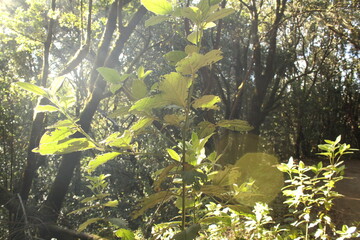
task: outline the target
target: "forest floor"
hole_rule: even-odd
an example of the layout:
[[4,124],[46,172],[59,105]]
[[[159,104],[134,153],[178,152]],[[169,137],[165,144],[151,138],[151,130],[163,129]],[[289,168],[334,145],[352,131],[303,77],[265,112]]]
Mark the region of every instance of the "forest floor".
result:
[[336,223],[349,225],[353,224],[360,226],[360,159],[352,159],[350,160],[345,160],[345,165],[346,167],[345,172],[345,176],[347,178],[339,182],[336,188],[338,192],[345,196],[336,200],[334,209],[336,219],[334,219]]

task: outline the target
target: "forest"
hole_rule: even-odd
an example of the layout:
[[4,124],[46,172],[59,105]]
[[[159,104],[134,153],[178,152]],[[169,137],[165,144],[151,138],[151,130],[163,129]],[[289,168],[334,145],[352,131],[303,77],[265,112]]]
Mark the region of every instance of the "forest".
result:
[[346,179],[346,162],[350,160],[360,164],[360,61],[360,1],[355,0],[24,0],[0,0],[0,240],[106,240],[161,239],[188,240],[199,239],[220,240],[353,239],[360,239],[360,218],[348,223],[334,212],[335,202],[341,198],[339,183]]

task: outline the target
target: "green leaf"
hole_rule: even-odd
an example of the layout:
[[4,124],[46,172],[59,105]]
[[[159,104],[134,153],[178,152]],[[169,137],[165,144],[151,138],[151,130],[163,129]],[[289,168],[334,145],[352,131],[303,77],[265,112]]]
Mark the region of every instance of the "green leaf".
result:
[[131,230],[125,229],[120,229],[115,232],[115,234],[116,236],[121,238],[123,240],[133,240],[135,239],[135,235],[134,234]]
[[55,112],[60,110],[56,107],[51,105],[37,105],[34,110],[37,112]]
[[48,93],[41,87],[39,87],[33,84],[25,82],[16,82],[15,84],[24,89],[37,95],[43,96],[44,97],[48,97]]
[[102,218],[91,218],[89,219],[83,223],[79,226],[78,231],[81,232],[89,225],[96,222],[103,220]]
[[74,129],[76,127],[74,123],[75,122],[77,121],[75,120],[71,120],[65,119],[67,120],[61,120],[52,125],[48,127],[47,128],[47,129],[58,128],[63,128]]
[[130,107],[128,106],[118,106],[118,109],[117,109],[113,112],[108,115],[108,117],[113,118],[121,116],[124,116],[130,113],[129,112]]
[[138,120],[131,128],[132,131],[137,132],[140,130],[141,130],[151,125],[151,123],[155,120],[151,118],[142,118]]
[[188,55],[183,51],[173,51],[166,53],[164,56],[164,57],[168,62],[170,65],[175,66],[177,62],[186,57]]
[[86,138],[70,138],[63,141],[53,142],[40,144],[38,148],[34,149],[33,152],[36,152],[41,154],[42,155],[63,154],[65,154],[73,152],[83,151],[89,149],[95,148],[96,146]]
[[172,4],[166,0],[141,0],[141,4],[148,10],[158,15],[163,15],[170,14],[172,11]]
[[199,53],[199,47],[198,47],[195,45],[187,45],[185,48],[185,52],[187,55],[191,55],[193,53]]
[[198,24],[200,23],[201,19],[201,12],[199,8],[197,7],[191,6],[193,7],[188,7],[181,9],[181,15],[182,17],[190,19],[193,23]]
[[205,21],[208,22],[213,22],[217,20],[221,19],[235,12],[235,10],[233,9],[223,8],[225,9],[221,9],[218,11],[213,13],[208,17],[207,17]]
[[196,238],[198,234],[198,233],[201,229],[201,228],[200,224],[194,224],[184,230],[174,235],[173,240],[192,240]]
[[159,94],[151,97],[147,97],[139,100],[128,110],[131,111],[150,112],[154,108],[159,108],[169,104],[169,101],[166,100],[162,98],[163,97]]
[[88,163],[87,170],[89,174],[94,171],[97,167],[104,164],[110,160],[111,160],[120,155],[120,153],[116,152],[110,152],[100,155],[96,156],[96,158],[92,160]]
[[198,31],[194,31],[187,36],[187,40],[192,43],[196,45],[200,42],[203,35],[203,31],[199,30]]
[[133,97],[137,100],[142,98],[146,96],[147,92],[147,87],[143,80],[139,79],[135,79],[132,83],[131,92],[132,97]]
[[174,163],[172,164],[171,164],[165,168],[158,171],[156,172],[160,172],[160,173],[157,178],[154,182],[153,186],[155,191],[159,191],[161,185],[168,176],[169,172],[178,165]]
[[125,148],[129,149],[132,147],[130,143],[131,143],[133,134],[132,133],[131,131],[127,130],[126,129],[122,135],[120,132],[113,133],[102,142],[104,143],[111,147]]
[[145,21],[145,27],[153,26],[163,22],[171,18],[168,17],[166,16],[153,16],[151,17]]
[[172,73],[164,75],[164,79],[160,82],[159,87],[160,92],[161,90],[161,95],[162,99],[163,99],[171,104],[174,104],[182,107],[186,107],[186,101],[188,94],[188,90],[192,83],[190,78],[185,77],[180,74],[176,72],[172,72]]
[[181,161],[181,157],[172,149],[167,148],[167,151],[171,158],[175,160],[180,162]]
[[114,207],[118,206],[119,203],[118,200],[112,200],[114,201],[109,201],[103,204],[103,206],[108,207]]
[[165,115],[163,119],[164,119],[165,123],[176,126],[180,126],[181,122],[183,122],[184,121],[186,117],[184,115],[172,114],[168,114],[166,115]]
[[125,80],[131,75],[129,74],[125,74],[121,76],[119,74],[115,69],[104,67],[99,67],[101,68],[97,68],[97,70],[104,79],[106,81],[113,84],[117,84],[121,83]]
[[187,57],[179,61],[176,65],[176,71],[180,72],[181,74],[186,75],[194,74],[202,67],[210,65],[222,59],[222,52],[219,50],[213,50],[204,55],[197,53],[193,53]]
[[218,103],[222,101],[221,100],[218,96],[212,95],[205,95],[200,98],[195,100],[193,104],[191,105],[195,108],[208,109],[219,110],[219,106],[215,105]]
[[249,131],[253,129],[253,127],[249,125],[249,123],[245,121],[236,119],[232,120],[223,120],[219,121],[216,125],[219,127],[221,127],[229,129],[235,131]]

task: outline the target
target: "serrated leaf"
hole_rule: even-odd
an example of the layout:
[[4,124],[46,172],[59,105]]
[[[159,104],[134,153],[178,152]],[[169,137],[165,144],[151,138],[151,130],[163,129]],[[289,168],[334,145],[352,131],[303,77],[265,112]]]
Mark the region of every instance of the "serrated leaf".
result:
[[173,197],[172,193],[168,191],[162,191],[151,195],[141,200],[141,202],[137,205],[141,207],[140,209],[132,212],[132,218],[135,219],[142,215],[147,210],[155,206],[159,203],[165,203],[171,200]]
[[97,68],[97,70],[104,79],[106,81],[113,84],[117,84],[121,83],[125,80],[131,75],[129,74],[125,74],[121,76],[120,75],[115,69],[104,67],[99,67],[101,68]]
[[62,154],[66,154],[74,152],[83,151],[89,149],[95,148],[96,146],[90,141],[86,138],[68,138],[68,139],[60,141],[41,144],[40,144],[38,148],[34,149],[33,152],[36,152],[41,154],[42,155]]
[[15,84],[24,89],[37,95],[44,96],[42,97],[47,97],[48,95],[46,91],[41,87],[39,87],[33,84],[25,82],[16,82]]
[[184,75],[188,75],[196,73],[201,67],[207,66],[212,64],[222,59],[222,52],[219,50],[212,50],[204,55],[197,53],[193,53],[187,57],[179,61],[176,65],[176,71],[177,71]]
[[160,189],[160,187],[162,183],[167,178],[170,171],[177,166],[178,166],[178,165],[174,163],[172,164],[171,164],[165,168],[160,170],[160,172],[161,172],[157,178],[154,182],[154,187],[155,191],[159,191]]
[[184,230],[174,235],[173,240],[192,240],[196,238],[198,234],[198,233],[201,229],[201,228],[200,224],[194,224]]
[[191,105],[195,108],[208,109],[219,110],[219,106],[215,105],[218,103],[222,101],[221,100],[218,96],[212,95],[205,95],[200,98],[195,100],[193,104]]
[[91,224],[102,220],[104,219],[100,218],[90,218],[79,226],[78,231],[81,232]]
[[147,87],[143,80],[137,79],[136,79],[132,82],[131,93],[132,97],[133,97],[137,100],[142,98],[146,96],[147,92]]
[[183,51],[173,51],[166,53],[164,56],[164,57],[168,62],[170,65],[175,66],[177,62],[186,57],[188,55]]
[[181,161],[181,157],[172,149],[167,148],[167,151],[171,158],[175,160],[180,162]]
[[135,239],[135,235],[134,234],[131,230],[125,229],[120,229],[115,232],[115,234],[116,236],[121,238],[123,240],[133,240]]
[[169,114],[164,116],[164,121],[168,124],[176,126],[178,126],[184,121],[186,117],[183,115],[173,114]]
[[172,11],[172,4],[166,0],[141,0],[141,3],[147,10],[152,12],[158,15],[163,15],[170,14]]
[[235,131],[249,131],[253,129],[253,127],[249,125],[249,123],[243,120],[233,119],[235,120],[223,120],[219,121],[216,125],[219,127],[221,127],[229,129]]
[[104,164],[110,160],[111,160],[120,155],[120,153],[116,152],[110,152],[100,155],[96,156],[96,158],[92,160],[88,163],[87,170],[89,174],[94,171],[97,167]]
[[150,112],[151,112],[151,110],[155,108],[159,108],[169,104],[169,101],[166,100],[162,98],[163,97],[159,94],[151,97],[148,97],[141,99],[134,103],[134,105],[128,110],[131,111]]
[[164,79],[160,82],[159,87],[160,92],[161,90],[161,95],[162,99],[170,103],[170,104],[174,104],[182,107],[186,107],[186,102],[188,95],[188,90],[192,83],[190,78],[185,77],[180,74],[176,72],[172,72],[172,73],[164,75]]
[[108,207],[114,207],[118,206],[119,203],[118,200],[112,200],[110,201],[109,201],[103,204],[103,206]]
[[153,16],[151,17],[145,21],[145,27],[153,26],[163,22],[171,18],[168,17],[166,16]]
[[220,10],[215,12],[209,15],[211,16],[207,17],[205,21],[208,22],[213,22],[220,19],[224,18],[229,15],[235,12],[235,10],[234,9],[224,8],[225,9],[220,9]]
[[34,110],[37,112],[55,112],[60,110],[56,107],[51,105],[37,105]]

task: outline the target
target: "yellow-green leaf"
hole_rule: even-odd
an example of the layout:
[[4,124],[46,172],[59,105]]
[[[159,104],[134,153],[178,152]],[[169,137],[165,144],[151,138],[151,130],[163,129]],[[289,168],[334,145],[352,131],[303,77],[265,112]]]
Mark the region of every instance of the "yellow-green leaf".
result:
[[103,205],[103,206],[110,207],[114,207],[118,206],[118,200],[112,200],[114,201],[109,201],[104,204]]
[[34,149],[33,152],[37,152],[43,155],[61,154],[65,154],[73,152],[82,151],[96,147],[93,143],[86,138],[69,138],[67,139],[62,141],[46,143],[44,144],[40,144],[38,148]]
[[175,160],[180,162],[181,161],[181,157],[172,149],[167,148],[167,151],[171,158]]
[[149,97],[143,98],[137,101],[129,110],[130,111],[150,112],[153,108],[157,108],[162,107],[170,103],[166,100],[162,98],[163,97],[159,94],[151,97]]
[[118,84],[122,82],[127,79],[130,75],[131,74],[125,74],[121,76],[120,75],[115,69],[104,67],[99,67],[101,68],[97,68],[97,70],[104,79],[106,81],[113,84]]
[[56,107],[51,105],[37,105],[34,110],[37,112],[55,112],[60,110]]
[[205,21],[208,22],[213,22],[217,20],[221,19],[235,12],[235,10],[233,9],[223,8],[225,9],[220,9],[220,10],[213,13],[208,17],[207,17]]
[[143,80],[137,79],[136,79],[132,82],[131,93],[132,97],[133,97],[137,100],[143,98],[147,93],[147,87]]
[[141,4],[148,10],[158,15],[163,15],[170,14],[172,11],[172,4],[166,0],[141,0]]
[[220,99],[218,96],[212,95],[205,95],[200,98],[195,100],[193,104],[191,105],[195,108],[208,109],[219,110],[219,106],[217,105],[216,104],[222,101]]
[[160,203],[165,203],[169,201],[174,197],[171,192],[167,191],[162,191],[151,195],[141,200],[140,204],[137,205],[141,207],[140,209],[133,212],[132,213],[132,218],[135,219],[142,215],[147,210],[155,206]]
[[89,174],[94,171],[97,167],[103,164],[104,164],[110,160],[111,160],[120,155],[120,153],[116,152],[111,152],[96,156],[96,158],[92,160],[88,163],[87,170]]
[[190,34],[187,36],[187,40],[192,43],[196,45],[200,42],[203,34],[203,31],[199,30],[200,31],[194,31]]
[[172,73],[164,75],[164,78],[162,82],[161,81],[159,85],[159,89],[161,92],[161,96],[163,99],[171,104],[174,104],[183,107],[187,106],[186,105],[186,101],[188,94],[188,90],[192,83],[190,78],[185,77],[180,74],[176,72],[172,72]]
[[134,234],[131,230],[125,229],[118,229],[115,233],[116,236],[119,237],[123,240],[133,240],[135,239],[135,235]]
[[24,82],[16,82],[15,84],[24,89],[37,95],[38,95],[46,97],[48,96],[47,92],[42,88],[30,83]]
[[132,131],[137,132],[142,129],[146,128],[146,127],[150,126],[154,119],[150,118],[142,118],[138,120],[131,128]]
[[185,120],[185,116],[184,115],[174,114],[167,114],[169,115],[165,115],[164,118],[163,118],[166,123],[171,125],[178,126]]
[[188,55],[183,51],[173,51],[166,53],[164,56],[164,58],[168,61],[170,65],[175,66],[177,62],[186,57]]

